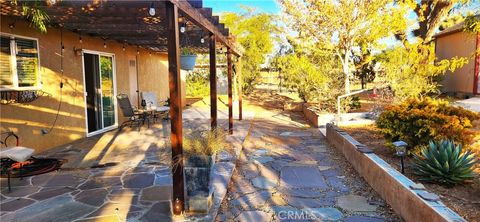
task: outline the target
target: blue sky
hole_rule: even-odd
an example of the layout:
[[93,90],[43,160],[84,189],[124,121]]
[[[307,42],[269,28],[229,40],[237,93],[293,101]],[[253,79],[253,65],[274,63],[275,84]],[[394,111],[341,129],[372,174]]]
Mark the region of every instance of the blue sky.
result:
[[251,7],[257,8],[258,11],[276,14],[279,13],[280,9],[279,5],[277,4],[276,0],[203,0],[203,7],[209,7],[213,8],[213,14],[219,14],[223,12],[241,12],[240,5],[245,5]]

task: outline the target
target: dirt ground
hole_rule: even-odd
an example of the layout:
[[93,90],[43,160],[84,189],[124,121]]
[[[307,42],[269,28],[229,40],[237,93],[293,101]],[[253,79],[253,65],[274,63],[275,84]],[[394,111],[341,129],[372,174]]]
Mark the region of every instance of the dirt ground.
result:
[[[437,194],[446,205],[458,213],[468,221],[480,221],[480,164],[477,164],[477,167],[475,171],[477,175],[473,181],[450,188],[434,184],[424,184],[428,190],[432,191]],[[385,146],[385,141],[382,135],[374,125],[369,125],[365,126],[341,127],[355,139],[371,148],[374,152],[391,165],[399,170],[400,170],[400,159],[394,155],[395,151],[392,149]],[[412,162],[413,158],[407,158],[405,162],[405,175],[418,183],[418,177],[413,173]],[[475,124],[475,128],[478,132],[476,139],[477,143],[472,148],[480,158],[480,122]]]

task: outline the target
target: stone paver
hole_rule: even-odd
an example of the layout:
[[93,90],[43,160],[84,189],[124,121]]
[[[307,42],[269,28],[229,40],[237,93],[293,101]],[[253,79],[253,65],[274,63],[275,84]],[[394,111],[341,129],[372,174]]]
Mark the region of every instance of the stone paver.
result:
[[14,211],[27,206],[35,202],[34,200],[22,198],[18,198],[20,199],[16,199],[6,202],[1,201],[3,202],[0,205],[0,209],[3,211]]
[[350,216],[343,221],[348,222],[383,222],[384,220],[382,219],[370,217],[362,216]]
[[[64,146],[52,149],[38,156],[55,157],[69,160],[60,170],[40,175],[18,179],[13,177],[11,193],[6,188],[6,179],[0,179],[0,198],[1,202],[0,209],[1,221],[129,221],[171,221],[170,201],[172,197],[172,184],[171,151],[169,146],[170,132],[170,124],[168,120],[151,126],[150,128],[144,127],[139,131],[126,128],[117,134],[116,130],[100,135],[89,137]],[[215,176],[227,174],[233,170],[232,158],[238,154],[228,155],[224,153],[219,160],[223,161],[214,171]],[[210,121],[207,117],[195,119],[184,119],[185,130],[192,129],[209,129]],[[245,120],[235,125],[237,143],[241,145],[248,131],[249,121]],[[228,181],[226,176],[219,179],[212,179],[212,186],[217,194],[220,189],[220,181],[227,185]],[[246,192],[253,193],[257,191],[250,181],[246,181],[250,186],[238,186]],[[223,127],[228,123],[226,119],[219,119],[218,125]],[[221,201],[221,195],[217,195],[214,200],[218,205]],[[262,205],[269,199],[270,194],[265,195]]]
[[363,212],[372,212],[376,210],[378,206],[372,205],[368,203],[366,198],[361,196],[355,195],[345,195],[347,196],[342,196],[337,198],[338,202],[338,206],[343,209],[348,211]]
[[351,194],[355,184],[346,183],[346,178],[352,175],[344,175],[344,171],[336,164],[338,157],[333,157],[331,149],[319,131],[305,126],[302,117],[280,114],[276,111],[262,110],[256,117],[251,127],[251,131],[244,144],[243,155],[237,162],[237,172],[233,177],[233,181],[230,185],[228,199],[224,200],[218,221],[342,221],[346,219],[350,221],[375,221],[379,218],[363,216],[358,216],[366,213],[370,215],[383,215],[384,209],[368,204],[366,197]]
[[325,181],[320,172],[318,168],[311,166],[298,166],[294,167],[286,167],[282,168],[281,173],[281,186],[287,187],[298,188],[312,188],[323,189],[327,188]]
[[331,208],[327,207],[329,208],[314,208],[306,209],[304,210],[308,212],[312,215],[314,215],[314,217],[321,220],[322,221],[336,221],[341,220],[344,216],[342,212],[335,208]]
[[254,222],[252,221],[259,222],[267,222],[271,220],[271,215],[265,212],[261,211],[244,211],[238,216],[236,220],[240,222]]
[[272,180],[265,177],[257,177],[253,179],[252,178],[252,183],[256,188],[263,189],[272,189],[276,187],[277,186],[277,182],[276,180]]
[[147,187],[152,186],[155,178],[155,175],[150,173],[139,173],[137,174],[129,174],[123,177],[123,186],[127,188],[143,188]]
[[285,199],[289,205],[298,208],[314,208],[326,206],[331,206],[335,204],[335,199],[333,198],[317,198],[319,199],[309,198],[295,197],[287,196]]

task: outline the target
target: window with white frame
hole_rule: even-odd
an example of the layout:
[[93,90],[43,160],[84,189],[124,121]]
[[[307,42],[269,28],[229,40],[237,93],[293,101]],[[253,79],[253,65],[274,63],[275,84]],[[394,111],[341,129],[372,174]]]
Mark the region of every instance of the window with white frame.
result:
[[7,35],[2,33],[0,41],[1,48],[0,55],[0,90],[25,90],[40,89],[39,57],[37,40],[9,35]]

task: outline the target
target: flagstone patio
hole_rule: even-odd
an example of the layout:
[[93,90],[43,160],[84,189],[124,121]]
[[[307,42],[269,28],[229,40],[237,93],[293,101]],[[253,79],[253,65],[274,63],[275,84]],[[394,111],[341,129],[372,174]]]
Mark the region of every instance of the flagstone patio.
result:
[[[55,148],[36,156],[44,156],[60,158],[67,160],[61,170],[41,175],[20,179],[12,179],[12,191],[8,192],[6,185],[6,179],[1,179],[1,196],[0,213],[2,221],[171,221],[170,201],[172,196],[171,151],[169,144],[170,136],[170,121],[163,121],[148,128],[144,127],[139,131],[127,128],[120,132],[114,131],[80,140],[62,147]],[[207,106],[191,107],[184,111],[184,131],[210,129],[209,110]],[[235,123],[236,133],[227,139],[230,143],[234,140],[242,141],[248,130],[248,121]],[[219,111],[219,126],[226,128],[228,117],[225,112]],[[225,182],[224,195],[226,192],[226,182]],[[219,206],[221,199],[217,201]]]
[[284,112],[280,110],[258,110],[253,121],[250,134],[246,139],[243,151],[237,165],[237,169],[232,178],[227,197],[222,204],[221,210],[216,220],[221,221],[259,222],[268,221],[401,221],[388,206],[349,165],[334,149],[330,148],[325,139],[318,130],[307,125],[300,113]]

